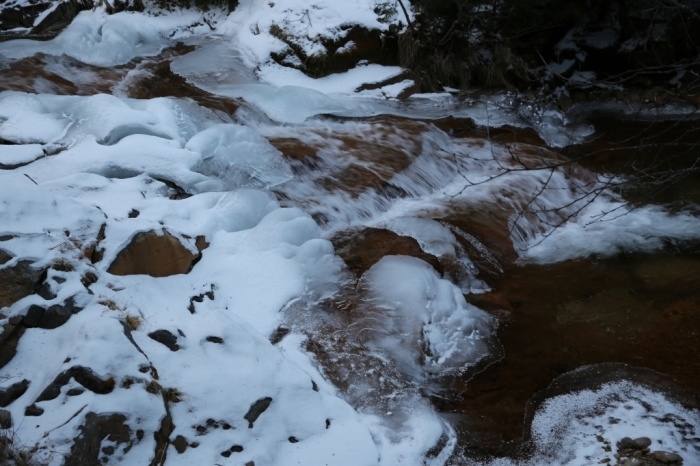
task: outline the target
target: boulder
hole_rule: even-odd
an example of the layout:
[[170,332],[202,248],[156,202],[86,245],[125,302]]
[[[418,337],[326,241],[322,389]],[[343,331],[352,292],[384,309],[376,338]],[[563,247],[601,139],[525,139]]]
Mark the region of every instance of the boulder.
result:
[[69,25],[72,21],[81,11],[93,8],[94,4],[92,0],[69,0],[61,3],[52,11],[41,20],[37,25],[32,28],[31,33],[34,34],[59,31]]
[[187,274],[201,256],[201,252],[196,254],[187,249],[176,237],[165,231],[161,234],[153,231],[138,233],[126,247],[120,251],[110,266],[108,272],[114,275],[123,275],[142,274],[157,277],[164,277],[179,274]]
[[339,233],[331,239],[338,255],[343,259],[350,270],[358,277],[385,256],[390,255],[402,255],[416,257],[432,265],[439,274],[443,274],[443,269],[437,257],[424,252],[413,237],[401,236],[389,230],[373,228],[362,228]]
[[[32,267],[32,262],[27,260],[22,260],[10,267],[0,269],[0,308],[5,307],[9,307],[17,301],[33,293],[39,284],[45,270]],[[12,257],[7,251],[0,250],[0,265],[7,263]]]
[[5,389],[0,389],[0,407],[6,407],[24,394],[30,385],[30,381],[26,379],[16,383]]
[[12,428],[13,423],[12,422],[12,417],[10,412],[4,409],[0,409],[0,429],[7,430],[11,428]]
[[33,305],[29,307],[23,321],[24,325],[30,328],[55,329],[66,323],[72,315],[78,313],[82,308],[76,306],[73,298],[69,298],[62,304],[57,304],[47,308],[37,305]]
[[31,28],[36,18],[51,6],[51,2],[32,1],[30,0],[29,4],[24,6],[14,6],[10,8],[3,8],[0,5],[0,30],[8,30],[18,28]]
[[9,322],[3,326],[3,331],[0,335],[0,368],[4,367],[15,356],[17,347],[19,340],[24,332],[25,328],[21,323],[22,319],[20,315],[16,317],[11,318]]

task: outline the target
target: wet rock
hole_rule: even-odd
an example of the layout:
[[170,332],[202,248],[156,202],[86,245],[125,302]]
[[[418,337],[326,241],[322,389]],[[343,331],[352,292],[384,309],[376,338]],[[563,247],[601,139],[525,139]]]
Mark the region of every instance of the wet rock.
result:
[[73,298],[68,298],[63,305],[58,304],[45,308],[37,305],[33,305],[29,307],[23,321],[24,325],[30,328],[55,329],[66,323],[72,315],[77,313],[83,309],[76,306]]
[[666,464],[678,464],[683,462],[683,458],[678,454],[662,451],[656,451],[652,453],[651,452],[650,456],[660,462]]
[[434,267],[437,272],[443,274],[442,267],[437,257],[424,252],[414,238],[398,235],[392,231],[374,228],[365,228],[357,230],[352,230],[339,233],[331,239],[338,255],[344,260],[350,271],[359,277],[373,265],[385,256],[390,255],[402,255],[415,257],[424,260]]
[[12,428],[13,423],[12,422],[12,417],[10,412],[4,409],[0,409],[0,429],[7,430],[11,428]]
[[100,447],[103,440],[106,439],[119,445],[124,443],[128,444],[126,448],[129,449],[132,443],[130,428],[125,424],[126,416],[119,414],[97,414],[90,412],[85,416],[85,420],[83,424],[80,428],[80,435],[76,438],[69,454],[64,462],[64,466],[102,466],[100,459]]
[[147,334],[150,338],[164,345],[174,352],[179,350],[180,348],[177,342],[177,336],[166,330],[158,330]]
[[114,275],[122,275],[143,274],[155,277],[164,277],[177,274],[186,274],[200,258],[201,254],[194,254],[188,249],[176,238],[166,231],[160,235],[154,231],[138,233],[132,240],[117,256],[110,266],[108,272]]
[[253,428],[254,423],[258,418],[270,405],[272,401],[272,397],[266,397],[258,400],[252,404],[249,410],[243,418],[249,422],[248,428]]
[[42,19],[37,25],[32,28],[31,33],[34,34],[58,31],[64,28],[71,23],[74,18],[82,11],[93,8],[94,4],[91,0],[69,0],[61,3],[51,12]]
[[44,389],[35,402],[52,400],[60,396],[61,388],[73,379],[87,389],[97,394],[108,394],[113,390],[115,383],[114,378],[102,379],[90,369],[82,366],[75,366],[58,375],[51,384]]
[[[39,284],[45,270],[32,267],[32,261],[22,260],[13,266],[8,268],[0,269],[0,308],[10,306],[21,299],[33,293]],[[7,251],[0,250],[0,265],[4,264],[13,258]]]
[[6,407],[24,394],[28,388],[30,384],[29,380],[24,379],[20,382],[15,383],[6,389],[0,389],[0,407]]

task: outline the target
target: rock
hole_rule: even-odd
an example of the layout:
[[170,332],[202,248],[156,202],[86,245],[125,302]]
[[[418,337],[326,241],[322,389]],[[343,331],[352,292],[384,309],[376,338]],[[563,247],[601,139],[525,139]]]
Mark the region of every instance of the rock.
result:
[[21,316],[18,315],[19,319],[10,319],[10,322],[4,325],[2,334],[0,334],[0,368],[4,367],[15,356],[18,343],[26,328],[21,323]]
[[69,454],[64,462],[64,466],[104,466],[100,459],[100,447],[103,440],[106,439],[119,445],[124,443],[128,444],[127,449],[133,443],[131,439],[131,432],[129,428],[125,423],[127,419],[123,414],[97,414],[90,412],[85,416],[85,420],[80,429],[80,435],[76,438]]
[[637,445],[635,441],[632,439],[628,437],[623,437],[619,442],[618,446],[622,449],[637,449]]
[[35,327],[45,329],[55,329],[66,323],[72,315],[78,313],[82,308],[77,307],[73,298],[68,298],[63,305],[57,304],[45,309],[37,305],[33,305],[29,307],[23,321],[24,325],[30,328]]
[[4,409],[0,409],[0,429],[7,430],[11,428],[12,428],[13,423],[12,422],[12,416],[10,412]]
[[272,334],[270,337],[270,342],[274,345],[280,342],[291,330],[288,326],[284,325],[280,325]]
[[179,350],[180,348],[177,342],[177,336],[166,330],[158,330],[147,334],[150,338],[164,345],[174,352]]
[[188,442],[183,436],[179,435],[172,441],[172,444],[175,448],[178,453],[181,454],[185,452],[188,447]]
[[673,453],[662,451],[655,451],[649,455],[658,461],[659,461],[665,464],[673,464],[682,463],[683,459],[680,455]]
[[102,379],[90,369],[82,366],[75,366],[58,375],[51,384],[44,389],[35,402],[51,400],[57,398],[60,394],[62,387],[68,383],[71,379],[75,379],[78,383],[87,389],[97,394],[109,394],[114,388],[115,383],[114,378]]
[[6,389],[0,389],[0,407],[6,407],[24,394],[30,385],[30,381],[25,379],[12,385]]
[[7,30],[17,28],[31,28],[33,25],[36,18],[43,12],[51,6],[51,2],[30,1],[28,6],[20,7],[16,6],[13,8],[3,8],[0,11],[0,30]]
[[373,265],[387,255],[402,255],[415,257],[424,260],[434,267],[439,274],[443,273],[442,267],[437,257],[424,252],[414,238],[399,235],[388,230],[373,228],[364,228],[357,230],[351,230],[339,233],[331,239],[338,255],[344,260],[350,271],[359,277]]
[[166,231],[159,235],[154,231],[138,233],[126,247],[121,250],[107,271],[114,275],[122,275],[143,274],[155,277],[164,277],[179,274],[186,274],[201,257],[201,253],[194,254],[188,249],[176,238]]
[[272,397],[266,397],[258,400],[252,404],[249,410],[243,418],[249,422],[249,428],[253,428],[254,423],[257,419],[270,405],[272,401]]
[[[0,308],[10,306],[21,299],[35,292],[45,270],[32,267],[32,262],[27,260],[23,260],[12,266],[4,269],[0,269]],[[10,260],[12,256],[4,250],[0,250],[0,265],[4,264]]]
[[32,28],[31,33],[33,34],[57,31],[61,30],[71,23],[74,18],[82,11],[93,8],[94,4],[91,0],[69,0],[61,3],[51,12],[42,19],[39,24]]
[[29,406],[25,408],[25,416],[40,416],[44,413],[44,409],[40,408],[33,404],[33,405]]
[[652,443],[651,439],[647,437],[639,437],[641,438],[637,438],[633,441],[638,449],[642,450],[650,446]]
[[172,418],[166,403],[166,414],[161,421],[161,425],[158,431],[154,432],[154,438],[156,443],[155,450],[155,455],[149,466],[162,466],[165,464],[167,456],[167,451],[170,444],[170,436],[175,428]]
[[222,338],[215,336],[208,336],[207,338],[206,336],[206,341],[211,342],[217,344],[224,344],[224,340]]

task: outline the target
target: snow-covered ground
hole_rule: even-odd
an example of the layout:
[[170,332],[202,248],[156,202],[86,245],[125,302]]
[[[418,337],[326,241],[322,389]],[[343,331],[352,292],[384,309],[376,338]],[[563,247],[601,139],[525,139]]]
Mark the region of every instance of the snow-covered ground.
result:
[[[67,55],[86,64],[107,67],[154,55],[182,40],[198,49],[173,61],[170,69],[206,91],[246,102],[234,116],[214,112],[186,99],[137,100],[110,95],[70,96],[0,92],[0,139],[0,193],[0,249],[13,256],[0,271],[31,259],[35,268],[47,270],[48,295],[32,294],[1,310],[0,326],[27,315],[33,305],[45,308],[71,300],[80,309],[58,328],[28,328],[20,338],[16,356],[0,370],[3,390],[26,379],[29,389],[7,408],[12,413],[14,436],[26,445],[37,445],[39,458],[60,466],[90,414],[122,414],[129,433],[126,440],[100,439],[108,464],[145,464],[155,457],[164,419],[172,419],[171,441],[181,437],[187,448],[168,447],[165,464],[346,465],[444,464],[454,445],[456,435],[423,398],[416,397],[398,413],[363,410],[350,405],[326,379],[320,365],[304,349],[306,334],[296,331],[274,345],[271,341],[292,305],[314,311],[314,304],[336,293],[344,280],[345,267],[327,239],[327,232],[352,225],[378,225],[417,239],[427,253],[456,258],[468,271],[472,264],[448,228],[417,216],[458,197],[475,201],[491,198],[509,182],[516,193],[527,194],[542,175],[514,174],[482,189],[466,190],[465,171],[475,183],[489,177],[508,156],[497,148],[467,140],[455,141],[431,125],[420,138],[422,152],[391,181],[410,195],[390,200],[371,190],[356,198],[323,190],[294,176],[287,162],[267,138],[294,137],[313,143],[320,130],[358,135],[369,128],[362,122],[330,120],[323,115],[366,117],[384,114],[427,120],[451,116],[473,119],[477,124],[531,126],[552,145],[566,145],[591,133],[589,126],[572,126],[555,110],[535,108],[506,95],[464,100],[445,94],[416,96],[404,102],[394,99],[411,81],[356,93],[361,84],[379,83],[402,74],[401,68],[362,63],[347,72],[314,79],[269,58],[289,46],[270,31],[278,25],[310,55],[324,54],[323,40],[342,41],[348,24],[383,30],[403,19],[400,12],[379,22],[374,1],[243,0],[234,13],[188,11],[106,14],[103,8],[82,12],[68,28],[49,42],[17,40],[0,43],[0,55],[5,64],[36,54]],[[367,346],[415,384],[428,374],[452,373],[488,357],[495,327],[492,317],[465,302],[463,293],[486,287],[471,274],[455,285],[418,259],[388,256],[371,268],[362,279],[372,305],[385,311],[370,333]],[[651,205],[613,222],[586,224],[599,213],[621,204],[613,194],[602,197],[542,244],[540,226],[516,230],[512,239],[526,251],[521,260],[551,262],[593,254],[613,254],[624,248],[652,249],[661,247],[663,238],[697,238],[700,221],[690,213],[672,214]],[[558,441],[548,428],[569,439],[560,464],[585,465],[590,427],[574,415],[603,416],[590,408],[613,392],[626,393],[631,401],[645,398],[652,408],[637,402],[622,423],[607,427],[612,440],[628,434],[628,425],[642,418],[676,449],[686,440],[649,420],[650,414],[672,413],[696,424],[698,418],[656,394],[623,383],[594,392],[552,399],[534,419],[535,436],[545,451]],[[110,264],[143,231],[174,238],[191,254],[202,256],[189,272],[162,277],[110,274]],[[44,390],[65,370],[85,367],[111,389],[105,395],[87,388],[74,376],[48,396]],[[545,202],[565,202],[573,180],[558,172]],[[309,210],[281,206],[271,188],[317,201]],[[433,356],[424,361],[414,351],[418,339],[425,338]],[[340,159],[342,154],[330,138],[326,157]],[[324,231],[309,214],[322,212],[329,223]],[[29,405],[44,411],[38,416],[24,412]],[[165,335],[173,348],[149,336]],[[605,409],[621,411],[612,401]]]

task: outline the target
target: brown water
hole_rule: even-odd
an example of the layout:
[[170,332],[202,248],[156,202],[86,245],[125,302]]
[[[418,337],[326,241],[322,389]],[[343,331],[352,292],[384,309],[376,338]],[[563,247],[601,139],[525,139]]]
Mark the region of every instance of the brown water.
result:
[[[423,210],[421,216],[438,219],[471,235],[490,250],[486,258],[471,241],[461,241],[491,292],[467,295],[468,301],[494,315],[499,321],[498,337],[502,358],[475,374],[444,380],[430,401],[450,421],[458,433],[459,443],[451,464],[460,464],[465,457],[515,455],[523,439],[528,402],[561,375],[585,365],[615,362],[646,368],[665,374],[687,389],[700,391],[700,244],[670,244],[658,253],[625,253],[612,258],[590,258],[547,265],[517,265],[517,253],[508,236],[507,219],[513,210],[496,202],[458,202]],[[379,198],[400,198],[408,194],[390,182],[395,175],[411,166],[423,148],[423,135],[437,128],[480,149],[486,145],[486,133],[468,120],[449,118],[431,123],[394,117],[380,117],[363,120],[348,128],[330,121],[326,127],[299,128],[271,137],[271,142],[286,156],[299,179],[313,184],[325,195],[341,193],[355,200],[371,191]],[[170,72],[169,62],[192,49],[181,45],[154,57],[107,69],[90,67],[65,58],[38,56],[21,60],[0,73],[0,89],[84,95],[117,90],[133,98],[188,97],[207,107],[232,115],[242,103],[206,94]],[[650,135],[657,135],[640,156],[649,163],[663,159],[655,168],[686,166],[698,156],[685,145],[697,140],[698,122],[687,121],[680,125],[665,123],[650,127],[648,123],[599,118],[593,122],[601,130],[595,141],[565,150],[568,156],[596,155],[584,158],[580,164],[596,172],[628,170],[624,163]],[[358,230],[354,227],[330,233],[338,252],[345,258],[355,278],[340,297],[325,303],[328,313],[338,315],[318,330],[330,335],[352,322],[363,290],[353,288],[362,272],[386,254],[408,254],[424,258],[439,269],[447,265],[420,251],[417,244],[379,229]],[[383,362],[373,357],[362,345],[341,335],[322,340],[311,335],[307,349],[316,355],[330,377],[350,398],[357,377],[380,394],[399,387],[410,392],[410,387]],[[488,132],[492,141],[516,151],[524,158],[560,157],[547,149],[534,131],[505,128]],[[691,202],[700,203],[700,176],[695,172],[646,200],[681,205]],[[283,202],[312,210],[324,200],[304,197],[304,190],[279,190]],[[322,225],[328,219],[316,211],[314,216]],[[671,143],[659,149],[653,141]],[[71,74],[82,79],[67,79]]]

